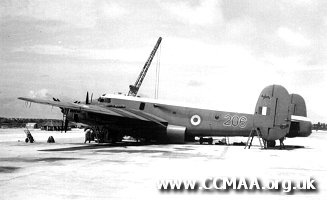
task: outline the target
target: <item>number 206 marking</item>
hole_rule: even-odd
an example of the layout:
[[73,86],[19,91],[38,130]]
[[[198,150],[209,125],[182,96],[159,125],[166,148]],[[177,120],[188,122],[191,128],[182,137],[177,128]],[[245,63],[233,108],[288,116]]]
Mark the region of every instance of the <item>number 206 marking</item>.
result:
[[228,114],[223,117],[227,119],[223,124],[225,126],[230,126],[243,128],[246,127],[247,122],[247,118],[244,116],[239,117],[239,116],[236,115],[232,116]]

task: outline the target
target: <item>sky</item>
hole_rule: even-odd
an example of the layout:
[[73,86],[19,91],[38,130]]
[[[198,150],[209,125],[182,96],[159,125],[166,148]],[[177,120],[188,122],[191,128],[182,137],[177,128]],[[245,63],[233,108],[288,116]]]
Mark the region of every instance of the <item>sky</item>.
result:
[[271,84],[283,85],[289,92],[302,95],[307,103],[308,116],[314,122],[327,122],[327,70],[326,66],[327,40],[327,2],[323,0],[201,0],[66,0],[2,0],[0,7],[0,117],[62,118],[59,108],[33,104],[29,108],[16,97],[58,98],[71,101],[84,99],[88,90],[95,98],[105,93],[128,92],[129,85],[134,83],[158,38],[163,37],[161,45],[139,92],[141,96],[153,98],[155,93],[156,70],[160,65],[159,90],[159,99],[181,102],[226,111],[253,113],[256,102],[262,89]]

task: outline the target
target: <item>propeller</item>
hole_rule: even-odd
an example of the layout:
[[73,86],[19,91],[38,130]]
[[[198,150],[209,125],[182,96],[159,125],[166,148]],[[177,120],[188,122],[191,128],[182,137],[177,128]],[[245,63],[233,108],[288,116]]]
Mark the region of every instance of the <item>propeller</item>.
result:
[[[61,133],[64,130],[66,134],[67,128],[68,130],[68,126],[69,120],[67,118],[67,114],[69,113],[69,109],[64,108],[60,107],[61,109],[62,114],[63,112],[63,118],[61,128]],[[91,104],[93,99],[93,92],[91,95],[91,101],[89,98],[89,92],[87,91],[85,104]],[[60,102],[61,101],[57,98],[53,98],[54,101],[56,101]],[[74,103],[80,103],[79,101],[75,101]]]
[[86,98],[86,104],[89,104],[89,93],[87,91]]
[[69,122],[67,116],[67,115],[69,111],[69,109],[67,109],[61,108],[61,112],[63,113],[63,117],[61,129],[61,132],[64,130],[66,134],[68,128],[68,124]]
[[69,121],[68,120],[66,116],[64,127],[65,134],[66,133],[68,126]]
[[93,94],[92,92],[91,97],[89,100],[89,94],[87,90],[85,105],[86,104],[91,104],[93,99]]
[[65,119],[64,121],[64,116],[63,114],[63,118],[61,126],[61,134],[64,128],[64,123]]

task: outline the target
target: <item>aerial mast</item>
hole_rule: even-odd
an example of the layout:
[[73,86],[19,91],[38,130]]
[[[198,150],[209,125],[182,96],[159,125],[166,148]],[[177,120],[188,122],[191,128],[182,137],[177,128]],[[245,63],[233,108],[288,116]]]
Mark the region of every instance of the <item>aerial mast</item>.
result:
[[150,66],[153,59],[160,44],[162,39],[163,38],[159,37],[156,44],[155,45],[150,55],[143,68],[136,81],[134,85],[130,85],[129,87],[130,89],[128,93],[128,96],[136,96],[143,81]]

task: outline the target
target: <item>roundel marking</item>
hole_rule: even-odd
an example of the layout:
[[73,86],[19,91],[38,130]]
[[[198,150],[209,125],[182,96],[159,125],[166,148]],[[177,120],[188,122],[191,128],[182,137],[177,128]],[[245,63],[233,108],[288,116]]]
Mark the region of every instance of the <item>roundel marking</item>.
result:
[[201,123],[201,117],[198,115],[193,115],[190,120],[190,121],[192,125],[197,126]]

